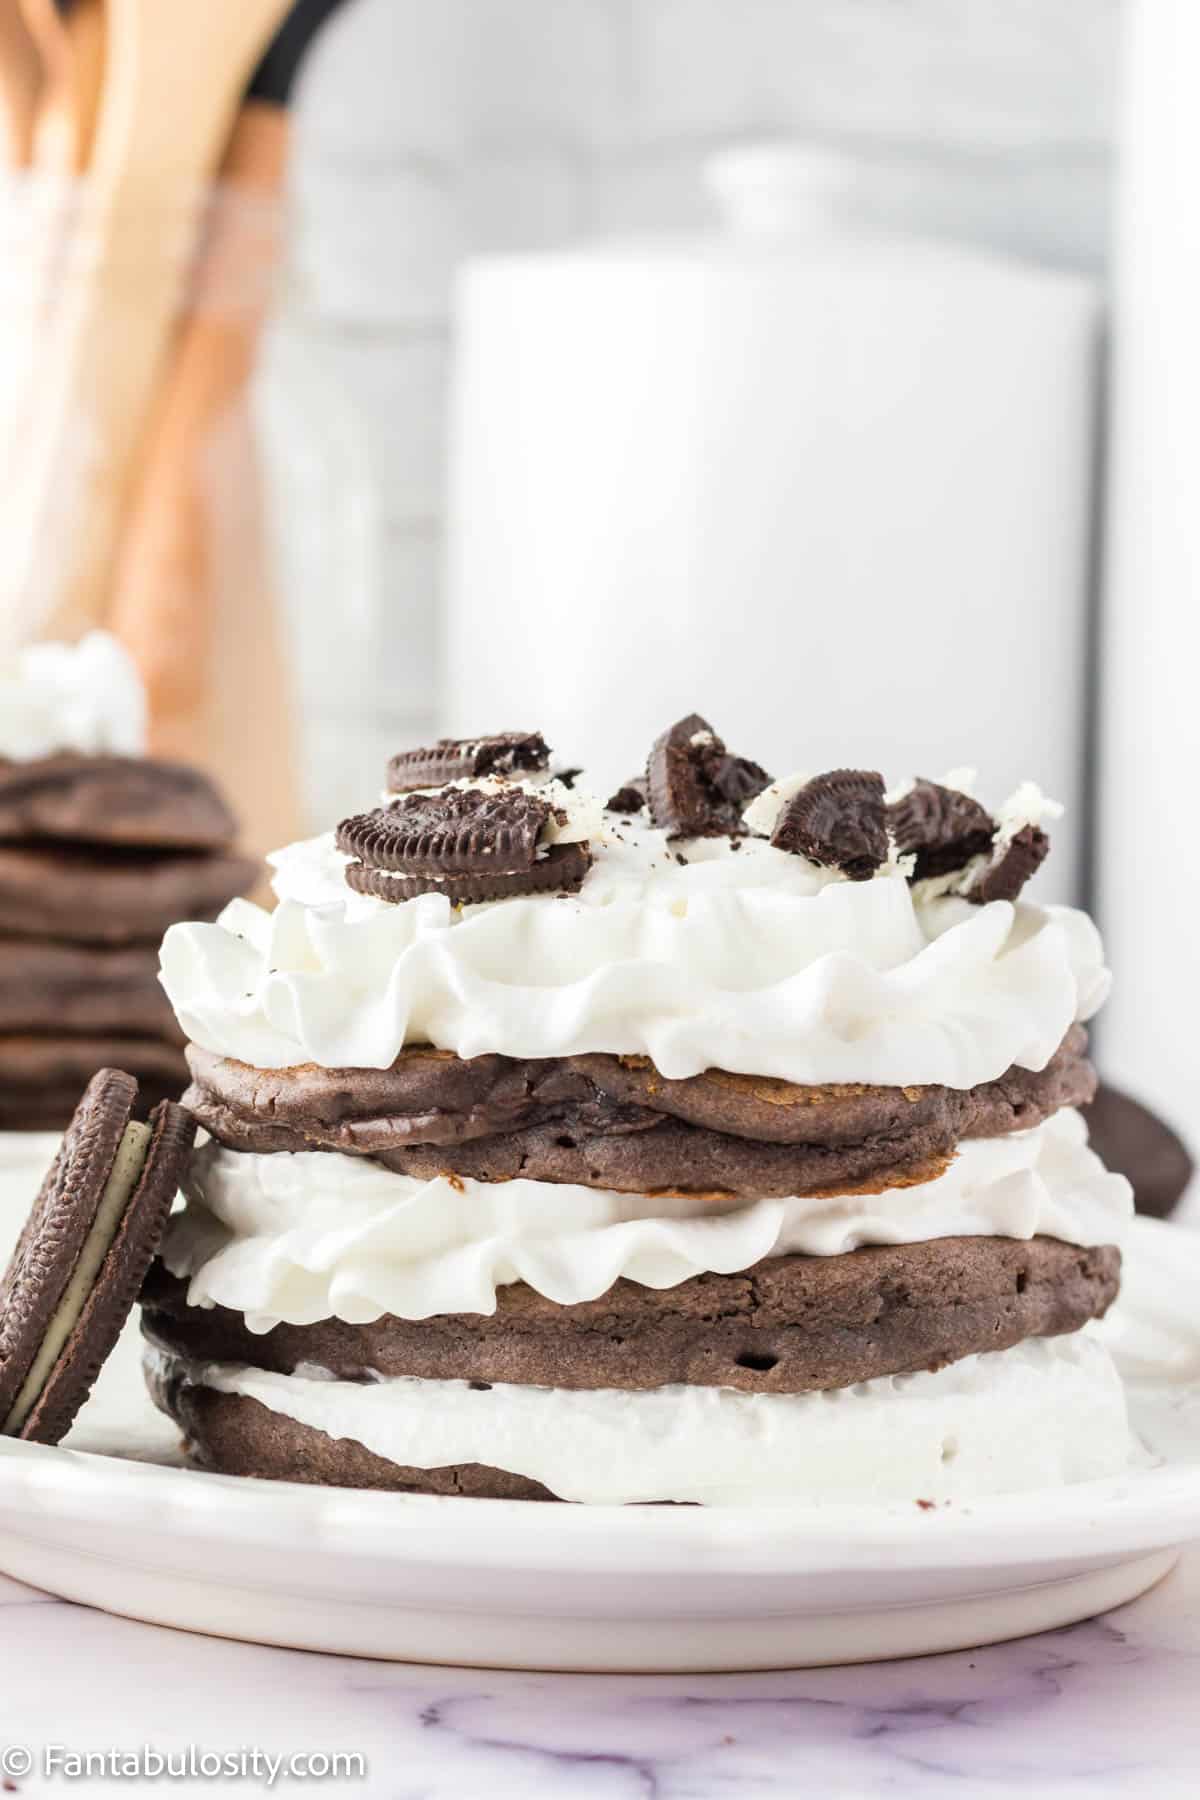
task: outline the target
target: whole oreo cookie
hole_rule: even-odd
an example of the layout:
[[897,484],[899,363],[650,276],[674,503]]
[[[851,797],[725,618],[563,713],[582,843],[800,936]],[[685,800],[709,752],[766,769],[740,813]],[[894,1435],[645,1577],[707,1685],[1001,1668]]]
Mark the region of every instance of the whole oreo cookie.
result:
[[92,1078],[36,1200],[0,1286],[0,1433],[44,1443],[57,1443],[69,1427],[124,1326],[165,1227],[194,1138],[196,1124],[182,1108],[166,1100],[156,1107],[145,1125],[131,1120],[139,1088],[132,1076],[107,1068]]
[[1015,834],[1007,844],[999,848],[988,866],[983,869],[966,891],[965,898],[974,904],[984,904],[996,900],[1016,901],[1026,884],[1037,871],[1049,851],[1049,837],[1040,827],[1028,825]]
[[400,753],[391,759],[388,766],[388,791],[401,794],[438,787],[457,780],[486,777],[519,777],[525,774],[546,772],[549,766],[549,750],[541,734],[508,732],[475,739],[440,739],[432,747],[418,748]]
[[883,779],[878,772],[842,769],[823,774],[806,783],[787,803],[779,817],[770,841],[776,848],[803,856],[818,865],[837,868],[852,881],[868,880],[888,857],[888,841]]
[[336,832],[337,847],[352,858],[344,877],[353,890],[398,904],[428,892],[445,893],[456,905],[540,892],[578,889],[591,863],[587,847],[579,843],[547,846],[541,843],[544,827],[557,815],[547,802],[520,789],[498,795],[471,789],[450,788],[434,794],[409,794],[393,805],[343,821]]
[[673,838],[739,835],[745,831],[741,813],[751,800],[770,784],[771,776],[753,761],[731,755],[706,720],[694,713],[677,722],[652,746],[646,776],[647,799],[652,823]]
[[914,880],[946,875],[965,867],[973,858],[991,852],[996,822],[980,803],[965,793],[925,779],[917,779],[903,798],[886,807],[886,821],[900,854],[915,856]]

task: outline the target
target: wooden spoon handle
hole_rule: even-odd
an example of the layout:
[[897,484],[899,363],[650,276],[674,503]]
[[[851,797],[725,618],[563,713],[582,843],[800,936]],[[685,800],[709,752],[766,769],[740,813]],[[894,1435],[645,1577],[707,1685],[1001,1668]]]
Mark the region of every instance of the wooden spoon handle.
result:
[[46,560],[53,545],[61,561],[54,573],[63,598],[56,612],[59,630],[75,633],[102,616],[122,510],[128,497],[135,458],[176,315],[201,197],[217,162],[250,71],[287,9],[287,0],[109,0],[106,73],[92,166],[71,277],[50,329],[43,390],[0,520],[6,550],[4,627],[24,636],[56,609]]
[[274,106],[248,102],[238,116],[221,172],[223,191],[203,259],[198,309],[187,318],[147,434],[145,455],[115,571],[110,624],[132,651],[147,685],[153,751],[207,767],[237,798],[248,845],[259,853],[299,834],[290,691],[265,543],[264,506],[248,413],[248,394],[268,288],[262,248],[245,224],[257,198],[266,212],[278,203],[285,171],[289,128],[286,113]]

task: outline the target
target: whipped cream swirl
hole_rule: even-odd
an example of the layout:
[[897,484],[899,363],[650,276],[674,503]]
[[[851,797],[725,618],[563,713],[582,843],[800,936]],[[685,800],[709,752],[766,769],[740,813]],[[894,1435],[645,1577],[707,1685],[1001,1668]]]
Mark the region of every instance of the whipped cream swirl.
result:
[[1044,1068],[1072,1022],[1090,1017],[1110,984],[1098,934],[1085,915],[1070,908],[1003,902],[978,907],[952,896],[922,902],[896,869],[857,884],[753,838],[672,845],[652,827],[622,823],[592,845],[596,861],[577,895],[524,897],[457,909],[436,893],[397,906],[348,892],[331,836],[302,843],[274,857],[279,905],[273,914],[236,900],[215,924],[173,925],[162,944],[162,981],[186,1032],[205,1049],[257,1066],[389,1067],[405,1044],[429,1043],[466,1058],[490,1051],[535,1059],[595,1051],[647,1055],[668,1078],[683,1078],[713,1067],[805,1083],[940,1084],[964,1089],[998,1077],[1011,1065]]
[[[646,1391],[566,1390],[498,1384],[481,1393],[463,1381],[393,1380],[351,1383],[322,1378],[319,1370],[287,1375],[236,1365],[187,1365],[188,1378],[198,1385],[247,1398],[336,1439],[352,1439],[396,1465],[429,1469],[474,1462],[535,1478],[564,1500],[599,1505],[669,1500],[719,1505],[958,1500],[1098,1479],[1127,1468],[1136,1454],[1122,1383],[1107,1350],[1087,1329],[1067,1337],[1028,1341],[1008,1350],[967,1357],[939,1371],[876,1379],[851,1389],[796,1395],[748,1394],[716,1387],[675,1385]],[[174,1360],[151,1351],[150,1363],[174,1367]]]
[[732,1274],[787,1252],[833,1257],[870,1244],[906,1244],[965,1234],[1028,1239],[1040,1233],[1081,1245],[1121,1243],[1133,1208],[1127,1181],[1107,1171],[1087,1145],[1083,1118],[1067,1110],[1027,1133],[964,1143],[950,1168],[934,1181],[875,1194],[745,1201],[638,1195],[520,1179],[498,1184],[406,1177],[361,1158],[321,1152],[250,1154],[207,1144],[195,1155],[186,1182],[188,1208],[172,1220],[160,1255],[170,1272],[189,1281],[188,1304],[239,1311],[254,1332],[330,1319],[361,1325],[387,1315],[416,1319],[447,1314],[495,1312],[498,1287],[522,1281],[559,1305],[598,1298],[622,1276],[654,1289],[670,1288],[700,1273]]
[[146,746],[146,705],[144,692],[133,661],[118,640],[103,631],[92,631],[75,644],[45,643],[28,646],[0,664],[0,756],[14,760],[34,760],[57,752],[143,754]]

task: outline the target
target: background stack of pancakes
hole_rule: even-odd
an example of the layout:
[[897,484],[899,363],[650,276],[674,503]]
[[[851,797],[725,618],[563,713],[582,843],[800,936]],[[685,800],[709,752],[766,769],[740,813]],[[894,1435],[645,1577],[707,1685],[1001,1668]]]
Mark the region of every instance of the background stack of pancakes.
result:
[[157,979],[159,942],[168,925],[183,918],[214,918],[232,897],[247,892],[257,877],[256,865],[231,851],[236,821],[207,777],[184,766],[134,756],[64,753],[22,761],[0,760],[0,1129],[63,1129],[91,1076],[102,1066],[116,1064],[138,1078],[143,1112],[167,1095],[177,1098],[187,1080],[181,1034]]
[[[921,1242],[872,1242],[839,1255],[773,1254],[747,1267],[650,1286],[622,1276],[597,1297],[562,1305],[519,1279],[497,1286],[495,1311],[321,1318],[264,1325],[227,1303],[191,1304],[187,1277],[251,1228],[231,1215],[206,1219],[203,1175],[143,1296],[159,1403],[179,1421],[197,1459],[210,1467],[286,1478],[488,1496],[557,1497],[528,1470],[475,1458],[429,1467],[399,1461],[246,1392],[237,1371],[323,1379],[322,1404],[359,1383],[465,1383],[497,1415],[515,1388],[630,1395],[701,1388],[784,1399],[944,1366],[1079,1328],[1104,1312],[1118,1291],[1120,1252],[1111,1243],[958,1234]],[[645,1056],[592,1053],[533,1059],[493,1052],[464,1058],[427,1044],[408,1044],[387,1068],[259,1067],[196,1045],[188,1050],[194,1079],[186,1101],[227,1162],[314,1151],[340,1193],[341,1165],[364,1161],[416,1183],[441,1179],[468,1204],[514,1180],[563,1197],[564,1231],[579,1188],[621,1197],[632,1219],[737,1211],[774,1198],[878,1196],[877,1211],[946,1172],[960,1148],[1030,1130],[1094,1094],[1083,1029],[1073,1024],[1043,1070],[1015,1068],[976,1088],[807,1085],[714,1068],[684,1079],[666,1079]],[[603,850],[565,837],[566,815],[538,785],[548,765],[541,738],[510,736],[399,756],[390,767],[393,804],[344,823],[337,835],[347,887],[388,907],[442,893],[455,904],[564,905]],[[840,770],[784,791],[767,833],[774,849],[856,882],[904,856],[899,882],[953,878],[967,903],[1014,899],[1048,847],[1036,822],[1002,831],[973,798],[924,781],[889,803],[879,775]],[[646,773],[609,801],[606,830],[640,835],[670,862],[685,863],[688,841],[722,837],[744,849],[746,807],[770,780],[756,765],[730,755],[702,719],[690,717],[657,741]],[[628,1490],[647,1500],[687,1497],[638,1489],[634,1472]]]

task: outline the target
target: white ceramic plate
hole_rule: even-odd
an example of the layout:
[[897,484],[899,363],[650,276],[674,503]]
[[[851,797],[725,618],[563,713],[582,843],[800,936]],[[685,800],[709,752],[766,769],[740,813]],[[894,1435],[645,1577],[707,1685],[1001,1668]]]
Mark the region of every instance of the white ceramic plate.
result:
[[[154,1413],[141,1386],[136,1326],[128,1331],[66,1447],[53,1449],[0,1440],[0,1569],[48,1591],[132,1617],[216,1634],[320,1650],[420,1661],[581,1670],[722,1670],[843,1662],[959,1648],[1058,1626],[1133,1598],[1166,1573],[1180,1547],[1200,1531],[1200,1233],[1139,1220],[1127,1252],[1124,1296],[1105,1327],[1128,1384],[1135,1423],[1154,1460],[1120,1478],[927,1511],[906,1505],[775,1510],[585,1507],[363,1493],[214,1477],[179,1468],[171,1426]],[[30,1196],[29,1149],[0,1149],[0,1236],[11,1238]]]

